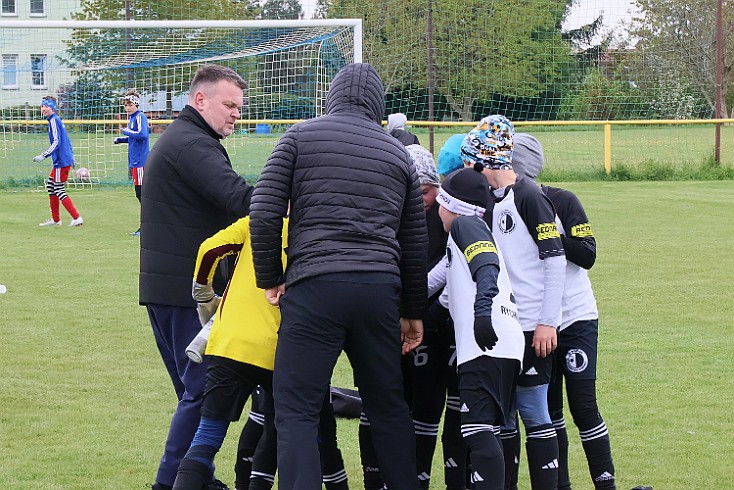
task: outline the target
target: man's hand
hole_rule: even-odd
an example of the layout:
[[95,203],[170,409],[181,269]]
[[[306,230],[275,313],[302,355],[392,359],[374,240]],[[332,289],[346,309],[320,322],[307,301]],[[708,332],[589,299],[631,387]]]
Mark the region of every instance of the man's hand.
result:
[[33,160],[35,163],[39,163],[43,161],[46,158],[42,155],[38,155],[33,158]]
[[423,339],[423,332],[424,332],[422,319],[412,319],[400,318],[401,331],[402,349],[402,354],[404,355],[418,347],[421,343]]
[[556,328],[548,325],[538,324],[535,330],[532,343],[532,347],[533,347],[537,356],[543,358],[551,354],[557,347],[557,332]]
[[278,307],[281,296],[285,293],[285,284],[281,284],[273,288],[269,288],[265,290],[266,300],[267,298],[268,303],[274,306]]
[[496,333],[492,324],[491,317],[481,316],[479,317],[475,317],[474,324],[474,334],[475,340],[480,349],[487,351],[491,351],[495,346],[498,340]]
[[114,144],[119,144],[124,142],[124,139],[121,137],[115,137],[113,141]]

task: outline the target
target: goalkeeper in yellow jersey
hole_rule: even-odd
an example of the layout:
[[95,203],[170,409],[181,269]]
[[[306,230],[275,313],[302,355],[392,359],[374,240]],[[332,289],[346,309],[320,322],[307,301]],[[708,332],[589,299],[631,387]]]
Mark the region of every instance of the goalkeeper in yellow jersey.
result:
[[[204,325],[214,315],[205,353],[209,364],[206,373],[206,384],[199,425],[190,447],[180,464],[173,488],[179,490],[200,490],[213,481],[213,459],[221,446],[230,422],[238,420],[253,389],[259,385],[264,388],[270,401],[264,408],[265,426],[263,438],[255,454],[250,482],[238,482],[238,486],[249,483],[249,489],[270,489],[273,484],[276,465],[274,422],[271,393],[275,350],[280,322],[280,310],[269,304],[262,290],[256,288],[249,232],[249,217],[245,217],[205,240],[199,248],[194,274],[193,297],[197,302],[200,319]],[[335,427],[332,434],[321,434],[323,476],[329,490],[347,489],[347,479],[340,452],[336,446],[335,424],[321,424]],[[221,298],[215,295],[212,284],[215,271],[221,258],[238,253],[238,259],[231,278]],[[329,398],[325,396],[325,405],[321,415],[333,418]],[[283,249],[286,245],[287,234],[283,233]]]

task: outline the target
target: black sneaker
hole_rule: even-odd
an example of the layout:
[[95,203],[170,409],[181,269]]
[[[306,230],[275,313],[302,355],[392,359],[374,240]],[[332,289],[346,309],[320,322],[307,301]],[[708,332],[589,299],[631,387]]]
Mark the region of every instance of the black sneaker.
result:
[[229,487],[221,481],[217,479],[214,480],[205,487],[206,490],[229,490]]

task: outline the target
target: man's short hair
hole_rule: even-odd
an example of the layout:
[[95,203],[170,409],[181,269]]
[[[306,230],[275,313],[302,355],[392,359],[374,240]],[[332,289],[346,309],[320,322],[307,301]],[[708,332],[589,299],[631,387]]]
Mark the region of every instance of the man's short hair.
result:
[[207,64],[198,69],[191,83],[190,92],[192,96],[198,91],[202,90],[201,86],[214,84],[220,81],[228,81],[236,85],[240,88],[244,90],[247,85],[244,79],[238,73],[231,69],[220,65],[211,64]]
[[123,95],[123,97],[128,96],[134,96],[139,98],[140,97],[140,93],[137,90],[133,89],[128,89]]

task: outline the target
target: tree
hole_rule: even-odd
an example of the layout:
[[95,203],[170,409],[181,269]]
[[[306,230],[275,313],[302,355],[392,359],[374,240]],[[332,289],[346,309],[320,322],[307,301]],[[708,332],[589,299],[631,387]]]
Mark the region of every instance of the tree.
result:
[[263,5],[259,18],[271,20],[294,20],[301,19],[304,15],[300,0],[267,0]]
[[[182,91],[181,87],[187,87],[197,67],[196,63],[182,64],[175,69],[162,63],[156,64],[145,58],[160,45],[159,52],[172,57],[179,54],[178,48],[194,50],[206,48],[223,52],[242,50],[241,41],[218,30],[138,29],[129,29],[75,29],[67,43],[67,56],[62,58],[61,62],[73,68],[98,66],[103,65],[103,69],[80,71],[76,82],[71,85],[70,92],[79,111],[87,98],[87,105],[95,105],[94,112],[98,113],[102,108],[96,100],[96,93],[117,94],[125,88],[133,87],[142,80],[149,81],[140,89],[147,93],[166,92],[167,114],[171,113],[173,95]],[[214,20],[243,20],[255,18],[259,11],[257,0],[212,0],[205,2],[194,0],[80,0],[80,8],[71,16],[75,20],[187,20],[191,19]],[[119,109],[119,105],[114,98],[110,107],[112,111]],[[144,60],[140,63],[126,60]]]
[[[556,84],[564,75],[564,67],[573,62],[569,44],[562,39],[560,24],[573,0],[537,0],[518,2],[475,0],[432,0],[435,90],[446,98],[452,110],[461,120],[474,120],[473,109],[476,102],[500,94],[505,97],[535,97]],[[328,16],[339,18],[359,16],[363,19],[363,54],[365,60],[375,65],[383,80],[386,92],[427,87],[428,58],[427,53],[427,1],[369,0],[320,0],[318,12],[328,11]]]
[[[663,88],[670,85],[672,90],[684,90],[689,87],[708,103],[711,115],[715,114],[716,92],[716,16],[717,0],[700,0],[696,2],[685,0],[635,0],[641,15],[634,19],[629,33],[638,40],[635,46],[638,62],[634,66],[638,83],[656,86]],[[724,41],[722,114],[728,114],[727,102],[734,91],[734,0],[723,0],[723,21]]]

